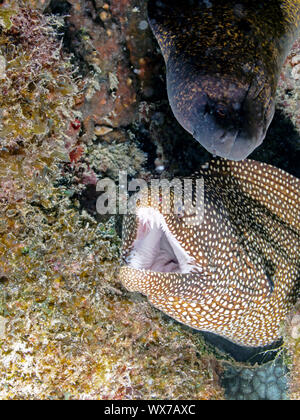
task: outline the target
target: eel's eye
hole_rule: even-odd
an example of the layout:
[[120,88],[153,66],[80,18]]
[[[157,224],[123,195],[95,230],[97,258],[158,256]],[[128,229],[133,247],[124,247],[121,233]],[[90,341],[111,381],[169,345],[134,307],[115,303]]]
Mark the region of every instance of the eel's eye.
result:
[[224,105],[220,104],[216,106],[215,111],[216,116],[218,116],[220,118],[224,119],[226,117],[227,113],[227,111]]

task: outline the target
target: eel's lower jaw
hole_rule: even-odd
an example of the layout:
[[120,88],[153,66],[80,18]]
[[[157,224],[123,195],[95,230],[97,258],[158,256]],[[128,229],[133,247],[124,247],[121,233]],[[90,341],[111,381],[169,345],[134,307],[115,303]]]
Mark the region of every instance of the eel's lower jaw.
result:
[[253,139],[244,137],[241,131],[239,131],[235,139],[230,153],[226,154],[222,154],[216,153],[221,157],[236,161],[240,161],[246,159],[263,141],[266,136],[261,133],[257,138]]
[[193,271],[195,267],[193,259],[184,249],[170,231],[162,214],[152,208],[144,207],[137,210],[138,228],[136,238],[132,246],[131,251],[126,259],[127,266],[135,269],[146,270],[165,273],[169,272],[186,273]]
[[263,142],[267,130],[262,128],[261,127],[256,135],[252,137],[247,135],[242,129],[237,129],[234,131],[228,131],[224,130],[222,135],[219,134],[221,130],[217,131],[218,135],[209,137],[207,135],[203,136],[199,134],[193,136],[209,152],[214,155],[224,158],[236,161],[240,161],[245,159]]
[[246,159],[254,150],[262,144],[266,136],[269,127],[273,119],[275,111],[275,106],[271,105],[269,109],[265,111],[264,117],[262,118],[262,122],[258,127],[255,119],[251,126],[250,122],[246,130],[239,130],[239,131],[235,139],[235,141],[231,151],[229,155],[225,156],[219,155],[222,157],[233,160],[238,161]]

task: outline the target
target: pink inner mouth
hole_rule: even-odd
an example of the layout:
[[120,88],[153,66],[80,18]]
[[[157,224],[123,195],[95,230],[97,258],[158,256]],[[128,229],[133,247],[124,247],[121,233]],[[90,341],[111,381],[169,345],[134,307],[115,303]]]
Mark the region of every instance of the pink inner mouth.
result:
[[143,269],[158,272],[179,272],[183,273],[190,272],[193,268],[193,260],[170,231],[163,216],[157,211],[151,208],[140,208],[137,215],[138,219],[138,227],[136,239],[133,244],[133,248],[127,260],[129,266],[138,269]]

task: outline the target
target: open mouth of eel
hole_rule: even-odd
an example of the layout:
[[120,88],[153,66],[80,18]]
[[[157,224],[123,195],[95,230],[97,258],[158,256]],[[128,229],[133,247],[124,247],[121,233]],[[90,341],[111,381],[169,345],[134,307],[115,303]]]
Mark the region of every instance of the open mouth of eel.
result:
[[189,273],[195,268],[193,259],[183,247],[170,230],[164,217],[159,211],[149,207],[138,208],[136,216],[137,218],[137,233],[135,239],[132,244],[130,252],[125,259],[128,267],[143,270],[150,270],[156,272],[168,272]]

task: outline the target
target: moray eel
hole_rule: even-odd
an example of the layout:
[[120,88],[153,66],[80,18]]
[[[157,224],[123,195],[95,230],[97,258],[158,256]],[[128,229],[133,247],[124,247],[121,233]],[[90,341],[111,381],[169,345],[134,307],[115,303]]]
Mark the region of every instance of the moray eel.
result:
[[274,114],[274,97],[281,69],[300,28],[300,0],[186,0],[148,0],[148,16],[150,25],[165,58],[168,98],[175,117],[182,126],[212,154],[234,160],[243,160],[258,146],[262,143]]
[[[299,295],[299,256],[300,240],[299,211],[300,181],[291,175],[270,165],[250,160],[239,162],[221,159],[211,161],[194,176],[190,177],[192,198],[184,198],[183,206],[175,192],[175,187],[170,188],[170,202],[165,198],[169,195],[155,183],[139,192],[134,214],[126,214],[123,224],[123,246],[122,253],[123,265],[120,270],[120,281],[131,291],[138,291],[145,295],[153,305],[178,321],[194,329],[208,332],[217,337],[221,337],[241,348],[255,348],[271,345],[281,338],[281,323]],[[188,181],[180,179],[181,186]]]

